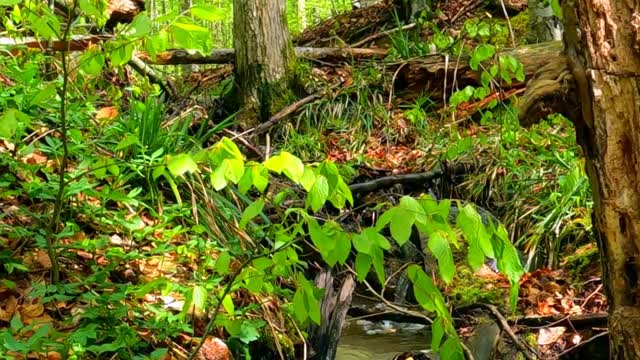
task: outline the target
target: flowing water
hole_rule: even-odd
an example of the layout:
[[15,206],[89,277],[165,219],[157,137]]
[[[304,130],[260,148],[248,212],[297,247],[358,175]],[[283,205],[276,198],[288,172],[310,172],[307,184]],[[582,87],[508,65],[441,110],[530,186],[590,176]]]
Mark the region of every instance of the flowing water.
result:
[[394,356],[404,352],[410,351],[423,350],[428,348],[430,340],[428,328],[423,325],[416,324],[398,323],[388,321],[378,322],[374,323],[362,320],[356,321],[349,321],[348,325],[343,329],[342,334],[338,348],[336,360],[391,360]]

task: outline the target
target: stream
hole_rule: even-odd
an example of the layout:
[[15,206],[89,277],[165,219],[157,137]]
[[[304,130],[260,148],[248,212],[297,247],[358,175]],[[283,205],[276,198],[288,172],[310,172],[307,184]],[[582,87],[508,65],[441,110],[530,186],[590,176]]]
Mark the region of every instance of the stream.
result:
[[343,330],[338,347],[336,360],[363,360],[367,359],[376,360],[391,360],[395,356],[403,352],[412,351],[423,350],[428,348],[430,343],[429,328],[423,325],[406,323],[398,323],[390,321],[375,322],[371,322],[364,320],[357,320],[347,319],[348,323]]

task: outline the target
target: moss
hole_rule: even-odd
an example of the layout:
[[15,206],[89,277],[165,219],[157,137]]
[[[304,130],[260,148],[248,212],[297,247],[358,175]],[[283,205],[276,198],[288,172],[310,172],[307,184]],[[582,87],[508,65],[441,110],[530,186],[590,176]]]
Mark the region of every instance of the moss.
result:
[[[517,45],[522,45],[526,44],[529,18],[528,10],[524,10],[517,15],[509,19],[513,30]],[[492,42],[495,45],[501,47],[511,47],[511,41],[507,21],[501,19],[496,21],[496,23],[504,27],[505,31],[494,35]]]
[[490,280],[482,278],[476,276],[472,270],[465,266],[461,266],[458,270],[455,280],[448,293],[452,300],[454,307],[458,307],[480,303],[490,303],[501,307],[506,304],[506,300],[508,296],[505,290],[498,287]]
[[590,268],[594,267],[599,268],[599,252],[597,246],[592,243],[580,247],[570,254],[565,257],[562,266],[567,269],[572,278],[577,279],[583,279],[588,277],[590,273],[593,273]]

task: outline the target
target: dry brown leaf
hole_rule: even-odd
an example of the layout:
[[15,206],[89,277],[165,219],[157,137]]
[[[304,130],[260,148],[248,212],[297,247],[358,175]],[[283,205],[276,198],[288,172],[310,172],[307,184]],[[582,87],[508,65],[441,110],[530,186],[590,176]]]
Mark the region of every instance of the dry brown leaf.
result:
[[544,328],[540,329],[537,341],[537,344],[540,346],[550,345],[556,343],[565,332],[566,328],[564,327],[550,327],[548,328]]
[[18,305],[17,299],[13,296],[9,296],[4,303],[0,307],[0,320],[7,322],[9,322],[13,316],[16,311]]
[[36,258],[37,262],[41,265],[42,268],[47,269],[51,269],[52,265],[51,259],[50,258],[46,251],[40,249],[37,251]]
[[115,107],[111,106],[107,106],[109,107],[104,107],[98,110],[95,115],[95,120],[109,120],[113,119],[118,115],[118,111]]
[[36,304],[23,305],[20,310],[21,315],[25,317],[26,318],[37,318],[44,314],[44,306],[38,303]]

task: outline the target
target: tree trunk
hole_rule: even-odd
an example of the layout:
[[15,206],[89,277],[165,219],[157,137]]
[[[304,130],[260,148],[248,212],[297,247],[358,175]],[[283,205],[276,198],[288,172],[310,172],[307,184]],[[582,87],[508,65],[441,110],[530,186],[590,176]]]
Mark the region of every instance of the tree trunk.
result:
[[396,12],[398,16],[399,20],[407,24],[415,21],[418,16],[424,11],[430,16],[432,7],[432,0],[393,0],[395,7]]
[[578,141],[585,151],[587,172],[593,192],[594,204],[594,222],[603,265],[603,278],[606,285],[610,307],[609,329],[612,359],[640,359],[640,114],[640,2],[623,0],[569,0],[564,8],[565,26],[565,43],[582,108],[582,116],[575,119]]
[[266,121],[273,110],[273,100],[287,89],[295,57],[287,25],[285,10],[285,0],[234,0],[234,43],[236,58],[235,65],[236,79],[238,87],[240,104],[243,110],[240,117],[242,125],[248,125],[255,124],[259,121]]
[[558,18],[554,16],[552,8],[548,1],[542,0],[528,0],[529,17],[528,32],[527,40],[530,44],[549,41],[557,41],[562,40],[563,29],[562,24]]

